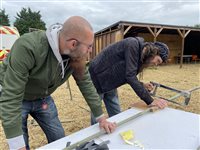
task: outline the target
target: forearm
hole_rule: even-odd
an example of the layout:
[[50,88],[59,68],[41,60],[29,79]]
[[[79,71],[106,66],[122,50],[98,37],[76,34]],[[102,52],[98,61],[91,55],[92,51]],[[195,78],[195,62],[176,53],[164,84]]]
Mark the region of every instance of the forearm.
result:
[[150,96],[148,92],[145,88],[143,84],[143,83],[138,81],[137,77],[132,78],[134,77],[130,78],[129,77],[128,82],[137,95],[148,105],[152,103],[153,102],[153,98]]
[[27,76],[22,76],[17,73],[15,73],[11,67],[8,67],[4,78],[3,81],[2,89],[2,93],[0,99],[0,119],[1,117],[3,127],[7,138],[12,138],[17,136],[22,135],[22,122],[21,111],[22,101],[24,93],[24,90],[25,84],[27,80]]
[[85,74],[82,80],[76,81],[78,86],[79,86],[79,88],[86,101],[89,106],[95,117],[99,117],[103,114],[102,107],[102,102],[93,84],[88,71],[86,68]]

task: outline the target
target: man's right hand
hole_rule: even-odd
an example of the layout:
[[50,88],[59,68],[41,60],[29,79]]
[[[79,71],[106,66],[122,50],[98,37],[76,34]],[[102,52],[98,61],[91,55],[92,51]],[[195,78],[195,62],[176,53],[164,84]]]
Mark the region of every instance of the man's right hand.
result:
[[146,90],[148,90],[150,93],[154,88],[153,84],[149,83],[143,83],[144,86]]

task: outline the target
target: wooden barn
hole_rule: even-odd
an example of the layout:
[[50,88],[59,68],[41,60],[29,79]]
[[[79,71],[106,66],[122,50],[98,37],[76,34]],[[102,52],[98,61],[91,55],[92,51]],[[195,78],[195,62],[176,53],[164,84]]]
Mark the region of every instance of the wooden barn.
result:
[[180,63],[181,68],[183,63],[190,63],[200,61],[200,28],[196,28],[184,26],[179,26],[167,25],[157,24],[141,23],[122,21],[120,21],[107,27],[95,33],[94,49],[90,56],[91,59],[95,57],[100,51],[108,45],[129,37],[133,37],[138,36],[142,37],[147,41],[160,41],[165,43],[169,46],[170,52],[170,58],[169,58],[171,63]]

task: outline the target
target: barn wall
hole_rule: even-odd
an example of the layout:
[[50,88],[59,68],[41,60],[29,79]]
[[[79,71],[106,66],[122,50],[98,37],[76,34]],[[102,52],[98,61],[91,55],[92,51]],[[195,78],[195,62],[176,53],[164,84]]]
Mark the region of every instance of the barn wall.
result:
[[99,35],[95,36],[94,43],[94,45],[92,53],[90,56],[90,59],[94,58],[101,50],[110,44],[114,43],[118,41],[122,40],[122,38],[123,38],[120,30],[115,30],[117,31],[101,34],[103,35]]

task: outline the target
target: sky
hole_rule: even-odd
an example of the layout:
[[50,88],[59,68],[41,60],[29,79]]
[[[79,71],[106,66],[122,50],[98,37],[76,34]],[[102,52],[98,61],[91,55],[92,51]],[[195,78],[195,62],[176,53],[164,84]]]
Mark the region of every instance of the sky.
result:
[[200,23],[200,0],[58,0],[60,1],[52,0],[0,0],[1,9],[5,9],[6,13],[9,15],[9,18],[12,25],[15,20],[16,14],[20,12],[22,8],[26,8],[30,7],[32,11],[40,11],[43,20],[46,24],[47,29],[51,25],[55,23],[64,23],[66,19],[72,16],[76,15],[81,16],[85,18],[90,22],[94,29],[94,31],[98,31],[111,25],[119,21],[126,21],[146,23],[152,23],[170,25],[193,26]]

